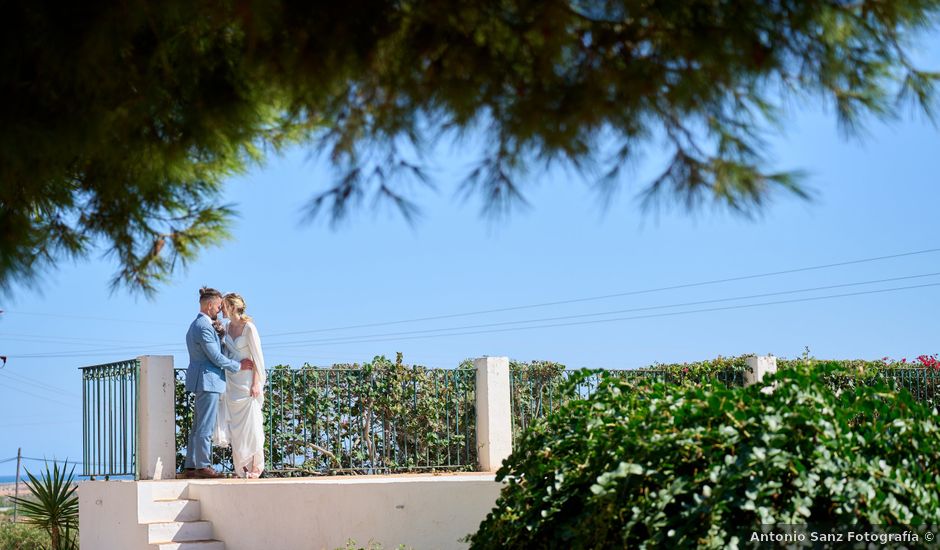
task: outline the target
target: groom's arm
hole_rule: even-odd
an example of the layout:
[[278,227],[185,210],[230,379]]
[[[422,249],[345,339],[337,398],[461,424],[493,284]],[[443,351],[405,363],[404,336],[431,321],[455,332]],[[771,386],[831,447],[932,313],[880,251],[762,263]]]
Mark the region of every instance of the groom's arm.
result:
[[207,326],[203,325],[200,329],[200,334],[199,343],[208,359],[215,365],[231,372],[237,372],[240,370],[250,370],[253,366],[253,362],[249,359],[242,360],[241,362],[235,361],[224,356],[221,352],[214,330],[211,325]]

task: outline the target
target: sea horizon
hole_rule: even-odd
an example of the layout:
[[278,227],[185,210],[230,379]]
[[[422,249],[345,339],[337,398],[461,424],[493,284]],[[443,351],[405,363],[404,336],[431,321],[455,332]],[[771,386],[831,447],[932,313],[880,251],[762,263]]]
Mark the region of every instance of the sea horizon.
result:
[[[0,475],[0,485],[14,484],[16,481],[16,477],[15,473],[10,475]],[[79,482],[88,480],[88,476],[83,476],[75,475],[73,479],[75,482]],[[132,476],[111,476],[110,479],[115,480],[132,479]],[[20,484],[29,479],[23,471],[20,476]],[[103,479],[103,476],[100,476],[96,479]]]

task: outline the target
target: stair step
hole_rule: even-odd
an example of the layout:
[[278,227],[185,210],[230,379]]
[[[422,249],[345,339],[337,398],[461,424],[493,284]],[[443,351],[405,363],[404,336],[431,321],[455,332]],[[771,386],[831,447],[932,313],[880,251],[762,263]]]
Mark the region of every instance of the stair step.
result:
[[174,500],[161,500],[150,502],[141,502],[137,520],[142,524],[182,522],[191,522],[201,520],[201,513],[200,504],[197,500],[187,499],[178,499]]
[[158,544],[152,544],[151,547],[161,550],[225,550],[224,542],[216,540],[198,540],[200,541],[178,542],[173,542]]
[[149,544],[158,544],[174,542],[184,542],[191,541],[208,540],[212,538],[212,526],[211,522],[205,521],[186,521],[181,522],[151,523],[147,525]]
[[149,482],[141,482],[141,489],[149,491],[151,500],[172,500],[184,498],[187,496],[188,481],[151,481]]

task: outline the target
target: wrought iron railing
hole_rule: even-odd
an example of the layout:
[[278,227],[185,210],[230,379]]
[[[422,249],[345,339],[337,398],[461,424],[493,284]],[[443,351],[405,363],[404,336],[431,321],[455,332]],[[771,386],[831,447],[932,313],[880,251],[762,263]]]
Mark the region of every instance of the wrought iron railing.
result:
[[139,477],[138,466],[139,373],[140,367],[139,361],[133,359],[107,364],[82,367],[83,421],[83,475],[91,477],[130,476]]
[[906,389],[912,396],[916,400],[934,407],[940,407],[940,371],[931,368],[919,367],[905,368],[881,369],[870,375],[865,374],[846,376],[830,379],[830,385],[835,389],[846,389],[852,386],[869,385],[880,382],[884,382],[896,389]]
[[570,378],[576,371],[536,372],[529,370],[512,370],[510,377],[510,390],[513,427],[512,427],[513,441],[537,419],[545,416],[559,407],[568,400],[578,397],[583,398],[593,393],[599,379],[596,375],[589,376],[581,381],[568,392],[563,391]]
[[577,398],[582,399],[589,397],[596,389],[602,375],[613,376],[621,378],[654,380],[665,383],[697,382],[701,383],[711,380],[716,380],[730,387],[744,386],[744,370],[728,368],[710,374],[684,373],[680,370],[650,369],[607,369],[601,374],[591,374],[582,378],[573,386],[569,386],[569,380],[580,371],[548,368],[522,368],[511,371],[511,396],[513,441],[536,420],[545,416],[558,408],[568,400]]
[[[264,401],[266,470],[272,475],[313,475],[331,473],[374,473],[441,470],[472,470],[477,464],[474,368],[429,369],[384,362],[363,365],[292,369],[279,366],[269,371]],[[139,361],[129,360],[82,368],[83,392],[83,476],[138,476]],[[575,372],[550,362],[513,368],[510,377],[513,438],[568,400],[588,397],[596,390],[601,374],[582,375],[577,385],[568,384]],[[867,376],[837,375],[829,383],[834,389],[884,380],[909,391],[917,400],[940,407],[940,371],[924,368],[882,370]],[[737,367],[704,374],[672,369],[609,370],[605,375],[627,378],[653,379],[667,383],[718,381],[732,387],[743,385],[744,371]],[[192,419],[193,397],[182,389],[186,369],[176,369],[177,466],[181,468]],[[227,449],[216,449],[213,462],[231,470],[231,457]]]
[[[276,368],[269,371],[264,403],[266,465],[269,473],[277,475],[312,475],[330,473],[374,473],[440,470],[471,470],[476,466],[475,371],[471,369],[430,369],[392,366],[388,368]],[[183,369],[177,369],[177,465],[182,463],[191,422],[192,399],[182,389]],[[231,463],[229,455],[223,449],[215,457],[225,470]]]
[[[269,372],[264,401],[266,470],[272,475],[302,475],[450,470],[472,470],[476,465],[475,369],[470,368],[447,369],[401,368],[385,369],[346,367],[292,369],[279,366]],[[557,369],[550,366],[513,370],[511,377],[511,401],[514,439],[535,420],[556,409],[568,399],[588,397],[596,388],[600,375],[587,376],[568,393],[561,391],[575,371]],[[193,396],[183,391],[184,369],[177,369],[177,466],[182,467],[192,418]],[[686,375],[651,369],[606,371],[613,376],[653,378],[666,382],[676,382],[689,379]],[[708,376],[730,385],[743,385],[742,372],[722,372]],[[212,463],[222,465],[222,470],[231,471],[230,450],[215,448]]]
[[909,369],[886,369],[879,372],[879,376],[885,381],[908,390],[916,400],[936,406],[940,405],[940,371],[930,368],[911,368]]
[[[578,371],[535,372],[520,370],[512,372],[512,388],[511,393],[513,416],[513,438],[529,427],[531,423],[557,409],[565,402],[573,398],[586,398],[596,389],[602,375],[592,374],[584,378],[575,386],[566,390],[568,379]],[[853,386],[868,385],[883,381],[895,388],[908,390],[915,399],[936,407],[940,407],[940,370],[913,367],[902,369],[898,368],[878,370],[867,376],[863,374],[838,374],[828,377],[828,384],[834,389],[845,389]],[[654,369],[608,370],[603,374],[626,378],[651,379],[665,383],[704,383],[710,379],[718,381],[730,387],[743,386],[745,370],[738,368],[728,368],[709,374],[685,373],[676,369]]]

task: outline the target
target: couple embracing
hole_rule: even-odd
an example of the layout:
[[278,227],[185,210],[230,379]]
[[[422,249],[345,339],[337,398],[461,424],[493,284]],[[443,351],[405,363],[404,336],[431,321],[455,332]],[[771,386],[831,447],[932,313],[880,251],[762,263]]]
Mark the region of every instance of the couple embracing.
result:
[[[231,446],[234,471],[238,477],[258,478],[264,469],[264,439],[262,410],[265,379],[265,369],[259,334],[250,317],[245,314],[246,305],[242,297],[234,293],[224,295],[215,289],[203,287],[199,294],[200,313],[190,326],[186,338],[190,361],[186,375],[185,390],[195,394],[195,405],[193,425],[189,436],[183,478],[215,478],[223,477],[212,468],[211,459],[212,444]],[[221,311],[224,319],[216,319]]]

